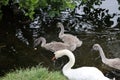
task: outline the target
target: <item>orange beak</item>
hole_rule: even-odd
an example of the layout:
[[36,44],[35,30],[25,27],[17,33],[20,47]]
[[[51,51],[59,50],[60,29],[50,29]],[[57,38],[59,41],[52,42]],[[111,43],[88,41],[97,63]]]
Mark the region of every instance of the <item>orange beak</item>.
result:
[[55,61],[56,59],[55,55],[52,59],[52,61]]

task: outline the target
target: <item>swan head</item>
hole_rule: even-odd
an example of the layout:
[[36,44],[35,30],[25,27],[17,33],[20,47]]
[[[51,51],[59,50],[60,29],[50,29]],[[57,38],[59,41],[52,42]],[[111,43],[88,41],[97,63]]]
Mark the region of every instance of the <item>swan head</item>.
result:
[[36,39],[35,38],[33,45],[34,50],[37,50],[36,46],[38,46],[42,41],[46,42],[45,38],[44,37],[40,37]]
[[99,50],[100,46],[99,44],[94,44],[93,46],[93,50]]
[[55,52],[54,51],[55,57],[57,59],[63,56],[65,51],[66,53],[67,51],[67,49],[62,49],[64,50],[59,50]]
[[57,59],[65,55],[69,56],[67,55],[69,55],[73,56],[72,52],[70,50],[64,49],[63,50],[59,50],[53,53],[56,55],[51,59],[53,60]]
[[57,25],[58,28],[63,27],[63,24],[60,22],[58,22]]

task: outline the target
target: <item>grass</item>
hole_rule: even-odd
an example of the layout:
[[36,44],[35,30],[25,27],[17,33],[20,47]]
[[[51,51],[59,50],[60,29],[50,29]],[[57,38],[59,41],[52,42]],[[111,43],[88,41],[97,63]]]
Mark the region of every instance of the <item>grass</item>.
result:
[[24,69],[17,70],[13,72],[11,72],[7,74],[3,77],[0,78],[0,80],[67,80],[66,77],[63,76],[61,72],[57,71],[48,71],[48,69],[46,68],[40,67],[42,66],[39,66],[35,67]]

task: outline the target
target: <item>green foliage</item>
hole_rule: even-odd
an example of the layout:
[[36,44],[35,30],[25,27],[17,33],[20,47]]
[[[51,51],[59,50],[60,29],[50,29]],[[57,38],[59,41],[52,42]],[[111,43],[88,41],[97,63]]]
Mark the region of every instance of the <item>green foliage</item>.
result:
[[17,70],[14,72],[9,73],[4,77],[0,78],[0,80],[67,80],[66,77],[63,76],[60,72],[54,71],[55,72],[51,71],[53,72],[48,71],[48,69],[38,66],[36,67],[34,67],[23,70],[24,69]]
[[[1,3],[0,7],[0,9],[2,5],[7,5],[9,0],[0,0],[0,5]],[[0,18],[1,20],[2,14],[1,9],[0,11]]]
[[63,10],[65,8],[69,8],[74,9],[76,5],[74,1],[70,0],[63,0]]
[[93,8],[93,4],[96,5],[100,5],[101,4],[101,0],[82,0],[82,3],[87,5],[88,7]]
[[21,8],[23,8],[27,9],[27,11],[25,15],[31,17],[29,18],[33,19],[33,16],[35,8],[39,7],[38,6],[38,4],[39,0],[20,0],[20,4],[19,2]]
[[51,9],[47,11],[46,11],[49,15],[50,17],[54,17],[57,13],[58,15],[61,10],[65,10],[67,8],[74,9],[74,8],[76,4],[75,5],[74,0],[23,0],[25,1],[21,0],[20,1],[20,6],[23,8],[28,9],[27,13],[25,14],[28,15],[32,18],[33,18],[34,10],[37,8],[43,8],[41,9],[47,8],[50,4],[51,8]]
[[43,8],[47,6],[48,6],[47,0],[39,0],[39,5],[42,9]]
[[54,17],[56,14],[59,15],[60,11],[65,10],[67,8],[74,9],[76,4],[75,4],[74,0],[46,0],[46,1],[48,5],[46,7],[49,5],[51,6],[51,9],[48,11],[47,11],[50,17]]
[[[45,11],[50,15],[48,16],[53,17],[57,14],[58,16],[61,10],[65,10],[67,8],[74,9],[76,5],[76,2],[80,2],[79,1],[83,3],[84,4],[86,4],[90,7],[92,7],[93,4],[100,4],[100,0],[19,0],[20,9],[21,8],[22,8],[26,10],[26,14],[24,15],[31,17],[29,18],[33,19],[33,15],[35,14],[34,10],[37,9],[41,8],[42,9],[48,8],[48,6],[51,6],[51,8]],[[9,0],[1,0],[0,3],[3,5],[7,5]],[[14,4],[15,2],[17,0],[14,0]]]
[[[4,5],[7,5],[9,0],[0,0],[0,4]],[[1,6],[2,5],[0,5],[0,6]]]

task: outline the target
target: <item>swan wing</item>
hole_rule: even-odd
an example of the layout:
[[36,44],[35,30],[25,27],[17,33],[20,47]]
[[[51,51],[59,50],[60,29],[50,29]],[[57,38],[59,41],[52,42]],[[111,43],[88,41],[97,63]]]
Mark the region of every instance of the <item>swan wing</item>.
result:
[[76,44],[78,48],[79,47],[80,47],[82,43],[81,39],[80,41],[78,37],[77,39],[77,36],[74,36],[70,34],[65,34],[63,35],[59,38],[63,40],[62,41],[68,44]]
[[64,49],[66,49],[70,46],[61,42],[50,42],[52,43],[47,43],[44,47],[48,50],[52,51],[53,52]]
[[109,78],[105,77],[101,71],[94,67],[80,67],[82,68],[73,69],[65,71],[62,73],[67,77],[68,77],[69,80],[109,80]]
[[120,59],[119,58],[115,58],[113,59],[109,59],[108,63],[107,61],[108,66],[112,67],[116,69],[119,69],[120,71]]
[[113,67],[120,70],[120,59],[119,58],[115,58],[113,63],[114,63]]
[[67,43],[71,43],[75,42],[75,37],[73,35],[67,34],[65,34],[61,36],[60,39],[62,39],[63,42]]

